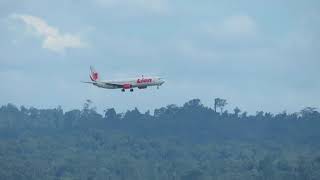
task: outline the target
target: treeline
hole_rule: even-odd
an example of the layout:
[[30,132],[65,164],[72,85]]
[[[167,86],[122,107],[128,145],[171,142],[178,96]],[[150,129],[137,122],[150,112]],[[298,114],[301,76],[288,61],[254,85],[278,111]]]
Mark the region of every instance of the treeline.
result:
[[227,104],[226,100],[217,98],[213,108],[203,106],[198,98],[187,102],[182,106],[170,105],[155,110],[152,115],[149,111],[143,114],[137,109],[130,110],[124,113],[118,113],[112,108],[106,109],[103,114],[98,114],[91,101],[87,100],[82,109],[64,112],[60,107],[52,109],[41,109],[20,107],[10,104],[0,107],[0,179],[120,179],[157,179],[161,180],[232,179],[238,180],[247,179],[284,179],[315,180],[320,177],[320,113],[314,108],[308,107],[296,113],[282,113],[276,114],[260,111],[253,115],[249,115],[236,107],[232,113],[224,110]]
[[115,132],[126,133],[137,136],[160,137],[178,137],[182,140],[190,141],[197,143],[224,140],[266,140],[270,139],[274,141],[291,141],[317,144],[320,133],[319,129],[320,125],[320,113],[314,108],[308,107],[296,113],[289,114],[285,112],[275,114],[259,111],[254,115],[249,115],[245,112],[241,112],[240,108],[235,108],[233,112],[223,111],[223,107],[217,107],[222,109],[218,112],[215,108],[206,107],[202,105],[199,99],[194,99],[187,102],[182,106],[170,105],[155,110],[152,116],[149,111],[142,113],[136,108],[123,113],[118,113],[112,108],[104,110],[104,114],[97,113],[90,99],[86,102],[81,110],[72,110],[65,113],[60,107],[52,109],[46,109],[26,108],[22,106],[19,108],[11,104],[0,107],[0,129],[9,129],[11,133],[29,130],[49,130],[47,131],[66,130],[80,130],[97,129]]

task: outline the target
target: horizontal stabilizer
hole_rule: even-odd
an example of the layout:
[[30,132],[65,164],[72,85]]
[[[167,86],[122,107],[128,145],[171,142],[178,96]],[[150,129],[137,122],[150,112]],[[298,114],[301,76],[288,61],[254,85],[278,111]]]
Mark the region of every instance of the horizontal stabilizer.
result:
[[83,81],[81,81],[82,83],[95,84],[97,83],[95,82]]

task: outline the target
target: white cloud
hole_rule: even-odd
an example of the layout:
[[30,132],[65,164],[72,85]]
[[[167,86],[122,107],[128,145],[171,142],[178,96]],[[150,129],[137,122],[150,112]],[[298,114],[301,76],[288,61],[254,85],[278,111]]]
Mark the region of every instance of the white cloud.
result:
[[163,13],[167,12],[168,8],[168,4],[167,0],[96,0],[98,3],[99,4],[105,7],[112,8],[116,7],[120,7],[126,10],[136,10],[140,11],[141,10],[149,12],[158,13],[162,14]]
[[215,25],[211,25],[207,26],[206,30],[214,36],[214,37],[221,38],[233,39],[246,38],[255,37],[257,34],[257,27],[256,23],[252,17],[245,15],[235,15],[237,16],[232,16],[225,18],[222,22]]
[[82,48],[86,46],[87,45],[83,42],[82,42],[79,36],[66,33],[62,34],[59,30],[59,29],[48,25],[46,21],[38,17],[33,16],[29,15],[19,15],[15,14],[11,16],[16,19],[22,20],[31,30],[33,32],[43,38],[43,42],[42,47],[58,53],[64,52],[65,49],[70,48]]
[[224,20],[223,25],[224,30],[228,33],[238,34],[245,35],[251,35],[255,34],[256,30],[256,24],[252,18],[248,16],[233,16],[226,18],[225,21]]
[[179,53],[184,56],[184,59],[188,59],[189,58],[197,60],[201,59],[202,60],[210,60],[214,59],[216,60],[220,58],[218,54],[218,53],[201,48],[197,47],[192,41],[188,41],[184,40],[183,41],[177,42],[175,47],[178,52]]

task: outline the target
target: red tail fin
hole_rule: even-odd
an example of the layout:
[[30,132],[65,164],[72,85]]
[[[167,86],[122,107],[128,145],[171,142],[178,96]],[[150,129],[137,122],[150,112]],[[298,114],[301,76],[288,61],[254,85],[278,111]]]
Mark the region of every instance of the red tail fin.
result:
[[93,81],[97,81],[99,79],[99,75],[97,71],[95,71],[95,69],[91,66],[90,65],[91,74],[90,75],[90,79]]

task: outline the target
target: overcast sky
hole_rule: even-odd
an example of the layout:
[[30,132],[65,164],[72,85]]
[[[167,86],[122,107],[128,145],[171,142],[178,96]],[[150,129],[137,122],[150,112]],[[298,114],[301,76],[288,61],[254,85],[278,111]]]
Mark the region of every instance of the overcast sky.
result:
[[[215,97],[226,98],[229,103],[228,108],[232,109],[236,106],[251,113],[261,110],[275,112],[286,110],[290,112],[298,111],[307,106],[320,107],[320,101],[320,0],[281,0],[227,0],[223,1],[207,0],[198,1],[184,0],[66,0],[55,1],[43,0],[0,0],[0,104],[14,103],[18,106],[23,105],[41,108],[51,108],[60,105],[67,109],[80,108],[86,99],[91,99],[100,112],[105,108],[114,107],[120,112],[137,107],[143,111],[171,104],[181,104],[193,98],[200,98],[205,105],[212,106]],[[123,93],[119,90],[100,89],[80,82],[89,79],[89,65],[94,65],[103,79],[118,79],[146,75],[157,75],[165,77],[167,81],[159,90],[152,88]]]

